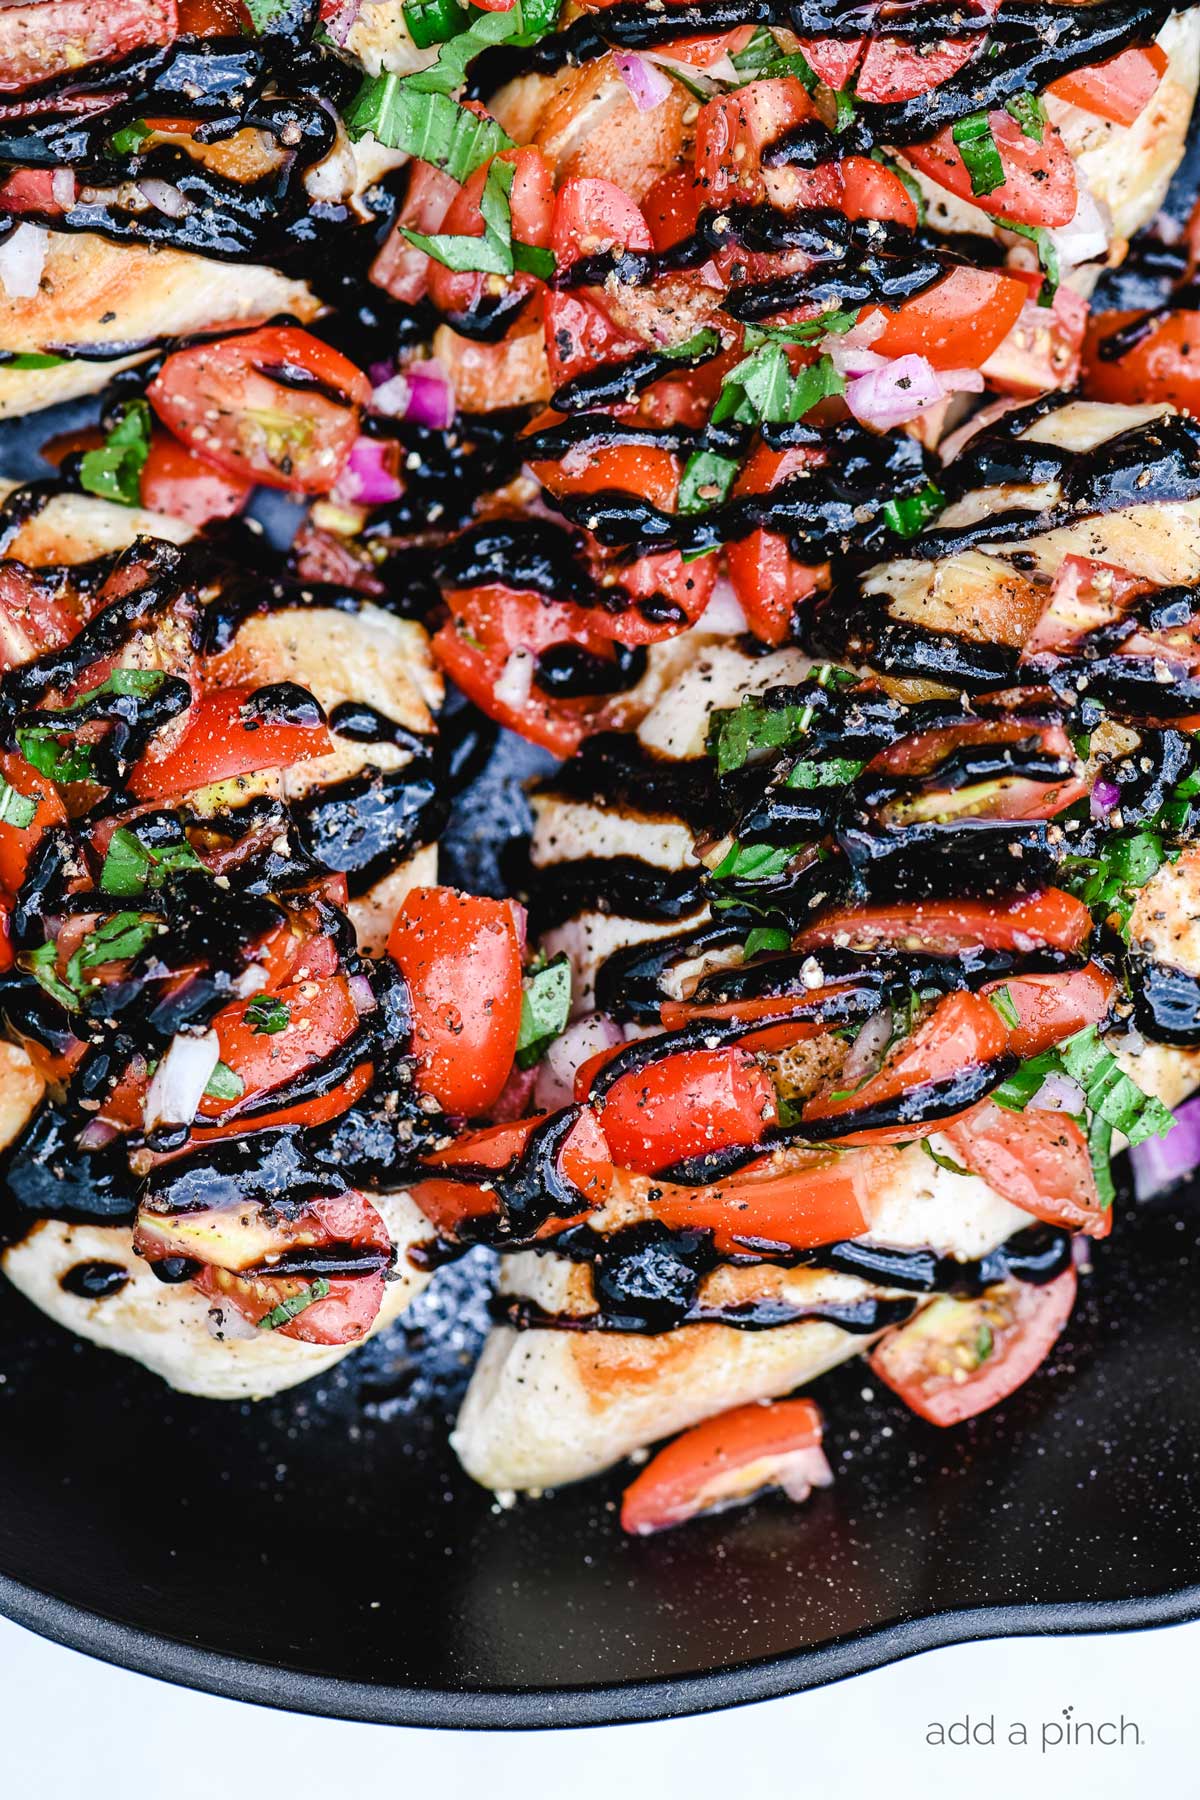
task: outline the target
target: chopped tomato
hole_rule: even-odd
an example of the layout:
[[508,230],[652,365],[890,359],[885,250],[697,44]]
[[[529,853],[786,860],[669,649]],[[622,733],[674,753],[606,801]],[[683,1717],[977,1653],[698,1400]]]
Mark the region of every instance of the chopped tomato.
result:
[[[543,248],[550,245],[555,202],[552,170],[539,150],[531,146],[504,152],[477,168],[448,206],[440,230],[446,235],[483,238],[486,229],[481,203],[493,161],[510,165],[514,172],[509,198],[514,243]],[[427,279],[429,296],[438,310],[449,315],[470,313],[476,309],[485,295],[492,296],[499,278],[511,294],[532,291],[538,282],[534,276],[519,271],[503,279],[477,271],[455,271],[431,258]]]
[[312,722],[291,722],[255,710],[256,695],[272,692],[243,685],[224,688],[203,695],[190,711],[185,731],[165,752],[156,756],[152,750],[136,765],[129,779],[129,789],[139,800],[162,799],[246,774],[286,766],[329,752],[333,742],[314,702]]
[[[1087,779],[1075,760],[1072,746],[1063,726],[1016,717],[966,721],[961,725],[943,727],[901,739],[875,759],[873,767],[909,777],[913,786],[879,809],[882,823],[903,826],[933,819],[948,821],[958,818],[1049,819],[1076,803],[1090,792]],[[960,746],[994,747],[1032,743],[1059,763],[1062,773],[1050,779],[1036,779],[1015,769],[1011,774],[993,773],[977,781],[946,784],[939,772],[944,759]]]
[[597,655],[611,656],[611,628],[602,630],[600,616],[569,601],[548,600],[535,593],[494,585],[450,591],[445,595],[452,619],[433,638],[433,654],[464,692],[490,717],[563,756],[572,753],[587,732],[602,703],[594,700],[555,700],[531,681],[526,695],[495,692],[515,653],[535,656],[555,645],[575,644]]
[[0,776],[17,794],[35,802],[35,813],[29,824],[23,827],[12,823],[0,823],[0,888],[15,896],[25,879],[29,858],[42,835],[48,828],[63,823],[67,816],[55,784],[36,770],[16,751],[1,751],[0,756]]
[[805,1250],[856,1237],[867,1231],[873,1198],[888,1168],[888,1152],[788,1149],[762,1165],[711,1185],[689,1187],[655,1179],[645,1197],[652,1215],[674,1229],[711,1229],[715,1250],[730,1257],[755,1246]]
[[58,591],[57,585],[15,561],[0,562],[0,674],[21,666],[44,652],[71,642],[82,621],[81,616]]
[[872,1371],[919,1416],[938,1426],[951,1426],[1000,1402],[1024,1383],[1043,1362],[1062,1331],[1074,1303],[1077,1284],[1074,1269],[1068,1269],[1046,1286],[1011,1281],[990,1289],[978,1299],[964,1302],[940,1295],[907,1324],[888,1332],[868,1357]]
[[619,587],[633,602],[624,610],[610,613],[600,608],[595,612],[595,631],[629,647],[665,641],[685,630],[702,616],[712,595],[718,573],[716,554],[689,561],[676,549],[641,557],[626,565],[598,553],[592,561],[597,580],[603,586]]
[[370,279],[396,300],[411,305],[421,299],[427,291],[429,276],[435,265],[424,251],[415,247],[402,234],[402,226],[424,235],[432,235],[441,229],[451,204],[460,191],[459,184],[444,171],[427,162],[415,159],[410,165],[408,186],[392,229],[370,268]]
[[[813,1098],[804,1107],[802,1117],[805,1123],[845,1118],[851,1125],[856,1115],[914,1095],[921,1089],[949,1082],[971,1067],[998,1063],[1007,1050],[1008,1032],[995,1008],[979,995],[957,992],[940,999],[929,1016],[890,1052],[878,1072],[849,1092],[838,1088]],[[915,1112],[893,1125],[849,1132],[837,1141],[852,1144],[880,1144],[904,1142],[939,1129],[938,1121],[921,1117]]]
[[1089,399],[1120,403],[1167,403],[1197,415],[1200,411],[1200,310],[1180,308],[1160,317],[1148,317],[1146,332],[1117,360],[1105,360],[1101,348],[1116,332],[1136,321],[1140,315],[1132,311],[1105,312],[1093,317],[1088,328],[1084,352],[1084,391]]
[[[390,1234],[380,1213],[364,1195],[352,1192],[340,1196],[314,1200],[292,1220],[281,1220],[277,1230],[283,1255],[288,1247],[313,1252],[344,1245],[367,1253],[366,1260],[380,1265],[374,1271],[349,1277],[334,1275],[321,1278],[328,1291],[309,1301],[318,1283],[306,1276],[236,1273],[209,1262],[194,1284],[215,1300],[230,1303],[250,1322],[295,1340],[320,1345],[337,1345],[357,1342],[367,1336],[376,1319],[383,1296],[391,1248]],[[287,1317],[298,1301],[308,1302]]]
[[212,1024],[219,1037],[221,1061],[238,1077],[244,1093],[234,1102],[206,1094],[198,1109],[201,1120],[218,1120],[259,1100],[271,1090],[291,1083],[303,1072],[327,1056],[356,1029],[359,1018],[344,976],[323,980],[310,980],[279,986],[270,998],[286,1017],[279,1030],[265,1031],[259,1022],[263,1009],[257,995],[231,1003],[216,1015]]
[[953,1156],[1004,1198],[1042,1221],[1096,1237],[1106,1237],[1111,1227],[1111,1211],[1101,1207],[1086,1138],[1077,1121],[1061,1113],[1041,1110],[1014,1112],[988,1102],[946,1128],[944,1136]]
[[678,170],[661,177],[653,184],[644,198],[641,208],[652,237],[655,250],[667,249],[691,236],[696,228],[702,204],[701,193],[690,171]]
[[574,448],[558,461],[534,463],[530,465],[537,478],[554,497],[614,491],[636,494],[664,511],[674,507],[681,473],[679,458],[669,451],[645,443],[619,444]]
[[323,493],[334,487],[358,434],[359,416],[372,391],[367,377],[336,350],[297,326],[277,326],[190,347],[168,356],[146,394],[159,419],[197,455],[229,475],[296,492]]
[[970,173],[949,126],[926,145],[905,147],[904,156],[917,170],[953,194],[972,202],[993,217],[1035,227],[1065,226],[1074,216],[1079,198],[1074,161],[1058,129],[1047,121],[1040,140],[1027,136],[1007,110],[989,111],[988,121],[1006,179],[988,194],[974,194]]
[[[1007,336],[985,361],[981,370],[990,389],[1024,398],[1074,386],[1079,376],[1083,343],[1088,321],[1088,302],[1065,285],[1059,285],[1051,307],[1039,306],[1034,299],[1028,300]],[[1031,285],[1040,288],[1042,278],[1030,275]]]
[[818,1408],[811,1400],[797,1399],[738,1407],[706,1421],[683,1434],[654,1456],[623,1494],[621,1528],[632,1535],[644,1535],[677,1525],[703,1513],[747,1502],[769,1487],[780,1487],[797,1503],[807,1498],[813,1486],[830,1486],[833,1478],[821,1447],[822,1423]]
[[[615,1165],[647,1174],[726,1148],[757,1144],[778,1113],[773,1083],[748,1052],[735,1048],[687,1051],[669,1055],[641,1070],[620,1076],[594,1103]],[[593,1058],[576,1075],[576,1096],[585,1099],[596,1071]]]
[[[1088,639],[1094,632],[1118,622],[1131,603],[1151,584],[1116,565],[1076,556],[1066,556],[1058,569],[1051,591],[1024,645],[1020,658],[1021,664],[1082,654]],[[1138,640],[1151,634],[1140,632],[1123,643],[1122,650],[1127,654]],[[1180,643],[1180,633],[1171,635]]]
[[413,889],[405,898],[390,931],[387,950],[406,978],[412,1011],[412,1052],[417,1059],[416,1084],[449,1113],[468,1116],[483,1113],[496,1101],[511,1072],[519,1035],[522,1009],[522,949],[512,903],[462,894],[449,887]]
[[951,956],[972,945],[988,949],[1080,948],[1090,933],[1093,920],[1084,904],[1061,890],[1052,888],[992,901],[928,901],[896,906],[875,905],[830,912],[794,940],[794,949],[807,950],[846,941],[864,945],[881,944]]
[[11,915],[13,902],[11,895],[0,889],[0,973],[5,972],[13,966],[14,956],[11,940]]
[[1071,73],[1052,83],[1047,91],[1064,102],[1075,105],[1115,124],[1127,126],[1133,124],[1148,104],[1168,67],[1168,55],[1156,42],[1144,47],[1132,47],[1103,63]]
[[1006,1011],[1005,1000],[1017,1012],[1019,1023],[1009,1028],[1008,1041],[1010,1050],[1021,1059],[1036,1056],[1089,1026],[1101,1024],[1108,1016],[1117,988],[1114,978],[1094,962],[1081,969],[1011,977],[984,990],[987,995],[997,994],[1001,1006]]
[[[758,529],[726,546],[727,571],[752,633],[774,647],[786,642],[794,628],[797,607],[815,591],[822,570],[802,565],[791,553],[785,535]],[[776,451],[763,444],[757,445],[741,472],[734,489],[735,495],[767,493],[799,472],[812,461],[812,452],[802,447]]]
[[867,308],[862,319],[883,311],[887,321],[881,334],[871,342],[872,350],[891,359],[914,353],[924,356],[937,369],[980,368],[1011,332],[1028,298],[1028,285],[1014,274],[955,266],[944,279],[895,310]]
[[30,0],[26,2],[0,7],[0,91],[12,92],[89,65],[113,61],[145,45],[170,43],[178,30],[175,0],[108,0],[100,7],[92,0]]
[[984,44],[983,34],[958,39],[949,38],[917,46],[903,39],[884,35],[871,40],[855,83],[855,97],[872,103],[899,103],[915,98],[933,89],[964,67]]
[[[637,204],[616,184],[596,178],[582,177],[567,180],[559,191],[553,218],[552,243],[560,273],[583,257],[623,250],[644,251],[652,248],[651,233]],[[622,360],[645,348],[642,341],[615,323],[601,302],[601,290],[550,290],[544,298],[544,323],[546,350],[552,378],[556,386],[605,362]]]
[[[423,1162],[430,1175],[412,1185],[411,1191],[416,1204],[440,1232],[453,1233],[467,1221],[498,1214],[496,1187],[478,1182],[438,1178],[438,1169],[503,1171],[519,1159],[535,1129],[555,1115],[545,1113],[487,1129],[460,1134],[448,1148],[434,1152]],[[614,1172],[606,1141],[593,1113],[584,1108],[570,1132],[559,1156],[558,1171],[578,1192],[579,1210],[574,1219],[603,1206],[611,1193]],[[560,1229],[572,1220],[556,1216],[550,1229]]]
[[859,65],[867,39],[861,36],[847,39],[828,37],[799,40],[799,48],[822,83],[836,91],[846,88],[854,71]]
[[149,453],[140,478],[141,504],[152,511],[173,516],[199,528],[213,520],[231,517],[239,513],[253,491],[253,482],[223,472],[195,455],[181,442],[167,432],[155,430],[152,437]]
[[718,96],[703,104],[696,126],[695,179],[703,209],[718,208],[735,200],[751,204],[761,201],[765,192],[761,160],[762,152],[796,125],[816,116],[813,102],[801,82],[792,76],[751,82],[731,93]]

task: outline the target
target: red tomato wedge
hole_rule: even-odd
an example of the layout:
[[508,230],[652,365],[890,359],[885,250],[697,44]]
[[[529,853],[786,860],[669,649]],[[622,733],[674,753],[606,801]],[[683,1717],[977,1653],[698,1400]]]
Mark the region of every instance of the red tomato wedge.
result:
[[[797,608],[815,591],[822,569],[803,566],[790,552],[785,535],[759,529],[728,545],[726,551],[728,575],[754,635],[774,647],[786,642],[792,632]],[[755,448],[736,482],[735,495],[767,493],[804,468],[812,456],[804,447],[777,451],[761,444]]]
[[[348,1277],[323,1277],[327,1292],[309,1301],[317,1282],[303,1277],[237,1274],[210,1263],[196,1279],[196,1286],[216,1300],[228,1302],[254,1324],[298,1341],[321,1345],[335,1345],[358,1342],[368,1334],[377,1317],[384,1292],[387,1263],[383,1259],[377,1272]],[[311,1250],[347,1245],[385,1258],[392,1244],[384,1219],[366,1197],[355,1192],[317,1200],[281,1228],[288,1245]],[[290,1318],[279,1318],[278,1309],[290,1310],[299,1301],[308,1301]]]
[[357,437],[360,413],[372,393],[368,378],[340,353],[297,326],[276,326],[183,349],[169,356],[146,392],[157,417],[198,456],[234,477],[295,492],[324,493],[333,488]]
[[0,774],[5,782],[16,794],[35,803],[34,816],[26,826],[0,822],[0,887],[14,896],[24,881],[30,856],[44,832],[49,828],[65,822],[67,815],[54,783],[37,771],[17,751],[2,751],[0,755]]
[[[439,1231],[453,1234],[465,1221],[497,1214],[498,1204],[494,1187],[437,1177],[437,1169],[478,1168],[500,1171],[518,1160],[534,1130],[555,1115],[543,1113],[529,1118],[459,1135],[451,1145],[430,1155],[423,1163],[430,1175],[412,1185],[412,1198]],[[566,1140],[559,1161],[559,1172],[579,1190],[579,1217],[603,1206],[611,1193],[614,1173],[606,1141],[594,1115],[584,1108]],[[557,1217],[537,1235],[550,1235],[572,1220]]]
[[358,1023],[358,1013],[343,975],[321,980],[308,980],[279,986],[270,998],[286,1019],[280,1030],[264,1031],[257,1022],[264,1010],[256,995],[224,1007],[212,1021],[220,1042],[220,1059],[240,1079],[244,1092],[234,1101],[206,1095],[200,1103],[198,1116],[201,1122],[221,1122],[261,1102],[274,1089],[284,1087],[326,1057],[353,1033]]
[[822,1421],[817,1405],[808,1399],[797,1399],[737,1407],[690,1429],[654,1456],[623,1494],[621,1528],[632,1535],[645,1535],[680,1524],[700,1514],[750,1501],[766,1488],[781,1487],[797,1503],[807,1498],[813,1487],[831,1485],[833,1477],[821,1447]]
[[258,714],[253,703],[257,694],[270,691],[244,685],[220,689],[204,695],[191,709],[185,731],[162,755],[147,754],[131,773],[128,788],[140,800],[164,799],[249,773],[282,767],[327,753],[333,746],[326,725],[314,709],[313,723],[291,723]]
[[496,1101],[511,1072],[519,1035],[522,1009],[522,946],[512,903],[462,894],[450,887],[412,889],[402,904],[388,937],[388,952],[406,978],[412,1011],[412,1052],[417,1059],[416,1085],[449,1113],[470,1116],[484,1112]]
[[[543,248],[549,247],[555,202],[552,170],[540,151],[530,146],[505,152],[477,168],[449,205],[439,230],[453,236],[482,238],[486,229],[480,202],[494,160],[512,166],[514,173],[509,198],[514,243]],[[466,313],[477,307],[485,292],[492,293],[496,277],[477,271],[455,271],[431,258],[427,276],[428,293],[435,306],[445,314]],[[537,285],[536,277],[519,271],[503,281],[511,293],[530,291]]]
[[946,39],[916,46],[899,38],[883,36],[872,39],[862,63],[854,89],[856,98],[875,103],[897,103],[912,99],[935,88],[968,63],[984,44],[983,34],[960,39]]
[[762,152],[796,125],[816,117],[813,102],[801,82],[794,77],[753,81],[731,93],[716,97],[703,105],[696,126],[695,180],[702,208],[711,209],[735,201],[753,204],[761,200],[765,191],[761,160]]
[[[835,1088],[829,1095],[818,1095],[803,1108],[804,1122],[853,1117],[924,1087],[947,1082],[970,1067],[997,1062],[1007,1051],[1007,1030],[995,1008],[981,996],[968,993],[953,993],[939,1000],[931,1014],[887,1056],[880,1070],[851,1093]],[[849,1134],[838,1141],[850,1144],[882,1144],[904,1142],[940,1129],[938,1121],[914,1119]]]
[[0,562],[0,674],[23,665],[49,649],[57,648],[71,641],[82,622],[81,612],[48,588],[18,562]]
[[1074,162],[1058,129],[1046,122],[1041,141],[1025,135],[1017,122],[1004,109],[988,113],[989,126],[1004,170],[1005,180],[986,195],[973,192],[971,175],[949,127],[926,145],[905,147],[904,157],[913,167],[950,192],[977,205],[991,216],[1035,227],[1065,226],[1074,216],[1079,197]]
[[1105,341],[1143,315],[1131,311],[1105,312],[1093,318],[1088,329],[1084,349],[1084,392],[1089,399],[1122,403],[1167,403],[1197,415],[1200,411],[1200,310],[1180,309],[1148,322],[1148,329],[1119,360],[1106,360],[1101,352]]
[[1049,947],[1075,951],[1083,944],[1093,927],[1090,914],[1082,902],[1060,890],[1051,888],[989,902],[922,901],[893,907],[878,905],[832,911],[794,940],[793,949],[805,950],[833,944],[847,935],[854,945],[887,944],[939,954],[956,954],[968,945],[991,949],[1029,949]]
[[1101,64],[1073,72],[1052,83],[1047,91],[1062,101],[1076,105],[1115,124],[1127,126],[1133,124],[1145,109],[1160,83],[1169,61],[1167,54],[1158,43],[1143,47],[1133,47]]
[[888,1332],[870,1354],[872,1372],[921,1417],[938,1426],[952,1426],[995,1405],[1019,1388],[1045,1359],[1060,1334],[1073,1307],[1077,1285],[1075,1271],[1071,1268],[1043,1287],[1013,1281],[991,1289],[977,1300],[959,1301],[940,1296],[905,1325]]
[[32,0],[28,3],[0,7],[0,90],[11,92],[88,65],[112,61],[148,44],[169,44],[179,30],[175,0],[106,0],[102,6],[91,0]]
[[881,334],[871,342],[873,351],[892,358],[910,354],[923,355],[936,369],[979,368],[1007,337],[1020,316],[1029,294],[1028,285],[1017,276],[956,266],[943,280],[894,311],[869,307],[862,318],[884,311],[887,321]]
[[[649,1175],[671,1165],[729,1147],[757,1144],[778,1113],[772,1082],[750,1054],[736,1048],[679,1052],[618,1078],[594,1104],[615,1165]],[[576,1097],[584,1098],[595,1072],[593,1059],[578,1071]]]
[[717,1183],[695,1188],[658,1181],[642,1194],[652,1215],[673,1228],[711,1229],[715,1248],[724,1255],[736,1255],[756,1244],[803,1251],[858,1236],[867,1231],[872,1197],[887,1168],[887,1155],[866,1150],[847,1153],[791,1148],[764,1165]]
[[198,528],[214,520],[232,517],[240,512],[253,491],[252,481],[223,472],[194,454],[180,441],[166,432],[156,430],[153,435],[148,456],[140,477],[141,504],[152,511],[176,517]]
[[1111,1210],[1105,1210],[1100,1203],[1086,1139],[1077,1122],[1063,1114],[1039,1110],[1011,1111],[989,1102],[947,1128],[944,1135],[953,1157],[1008,1201],[1042,1221],[1096,1237],[1107,1236],[1111,1228]]
[[831,37],[799,40],[799,48],[822,83],[834,90],[844,90],[860,61],[868,39],[861,37],[843,39]]
[[[646,251],[653,247],[650,230],[639,207],[617,184],[597,178],[583,177],[566,180],[557,196],[552,227],[552,244],[560,272],[584,257],[622,250]],[[544,323],[546,351],[553,382],[556,386],[605,362],[622,360],[645,348],[641,340],[615,323],[602,305],[601,290],[550,290],[544,298]]]
[[1005,997],[1020,1019],[1018,1025],[1008,1030],[1009,1049],[1022,1059],[1038,1055],[1077,1032],[1106,1020],[1118,987],[1113,977],[1097,964],[1090,963],[1080,970],[1018,976],[987,988],[984,993],[999,995],[1003,1006]]

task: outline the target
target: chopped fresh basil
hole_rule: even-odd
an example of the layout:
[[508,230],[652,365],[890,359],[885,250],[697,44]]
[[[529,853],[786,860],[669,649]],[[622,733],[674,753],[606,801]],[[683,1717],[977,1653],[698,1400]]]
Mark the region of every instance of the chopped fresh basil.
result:
[[748,80],[761,78],[764,70],[782,55],[778,41],[770,30],[764,26],[756,28],[749,42],[739,51],[732,54],[730,59],[734,68]]
[[416,46],[423,49],[446,41],[466,28],[467,13],[457,0],[405,0],[402,10],[410,37]]
[[97,688],[88,690],[60,709],[52,725],[18,727],[16,737],[23,756],[40,772],[56,782],[88,780],[93,778],[93,745],[78,743],[72,735],[72,727],[61,715],[78,711],[102,696],[133,697],[153,696],[166,678],[162,671],[117,669]]
[[857,778],[865,766],[861,760],[833,757],[821,761],[803,760],[793,765],[786,778],[786,786],[795,789],[812,789],[846,785]]
[[689,457],[680,482],[676,506],[680,514],[691,514],[708,511],[726,500],[739,471],[738,461],[713,452],[700,450],[695,452]]
[[748,934],[743,947],[744,960],[749,961],[762,952],[787,953],[791,948],[791,936],[785,929],[771,927],[755,927]]
[[952,127],[952,138],[959,151],[970,178],[972,193],[977,196],[985,196],[1004,184],[1006,178],[1003,163],[991,127],[987,111],[978,111],[960,120]]
[[256,31],[261,34],[273,25],[286,19],[294,4],[294,0],[245,0],[245,5]]
[[980,1323],[977,1331],[974,1349],[977,1366],[981,1364],[991,1356],[994,1348],[994,1336],[990,1325],[985,1321]]
[[245,1084],[232,1068],[222,1061],[217,1061],[204,1091],[206,1096],[220,1100],[233,1101],[239,1099],[245,1091]]
[[153,134],[151,128],[144,119],[138,119],[114,133],[110,141],[110,146],[115,155],[124,156],[137,153],[144,142]]
[[57,971],[57,951],[55,943],[47,941],[32,951],[18,953],[18,966],[31,975],[48,995],[68,1010],[77,1010],[81,1001],[79,995],[60,978]]
[[713,879],[719,881],[761,882],[773,879],[782,874],[800,850],[800,845],[780,847],[764,844],[742,845],[735,842],[727,854],[712,872]]
[[[344,121],[349,135],[356,140],[371,131],[380,143],[445,170],[455,181],[465,182],[473,171],[501,151],[513,147],[512,141],[495,120],[479,117],[443,93],[415,90],[398,76],[388,74],[368,79],[345,114]],[[503,18],[508,15],[492,14],[491,18]]]
[[919,1142],[924,1153],[939,1167],[947,1171],[962,1177],[969,1177],[971,1172],[960,1165],[947,1155],[934,1149],[928,1138],[920,1138]]
[[554,273],[555,257],[549,249],[518,243],[513,241],[510,197],[515,171],[511,164],[493,160],[487,174],[480,202],[485,231],[482,236],[443,234],[426,235],[401,227],[403,235],[412,245],[455,271],[476,271],[511,275],[517,268],[545,279]]
[[931,480],[919,493],[904,498],[887,501],[881,510],[884,522],[897,535],[905,539],[917,536],[932,519],[938,516],[945,505],[944,495]]
[[[714,711],[707,734],[707,752],[716,758],[720,775],[728,774],[765,753],[794,743],[807,732],[814,716],[814,705],[810,703],[769,706],[761,699],[746,695],[738,707]],[[819,686],[829,688],[854,684],[858,678],[851,672],[826,663],[816,671],[814,678]]]
[[256,995],[247,1006],[244,1018],[256,1035],[275,1035],[287,1029],[290,1022],[290,1013],[288,1005],[276,996]]
[[318,1277],[303,1292],[287,1297],[263,1317],[258,1323],[258,1328],[264,1330],[275,1330],[287,1325],[308,1307],[328,1296],[331,1290],[329,1281],[323,1277]]
[[803,419],[821,400],[843,393],[846,386],[829,356],[823,355],[793,374],[782,344],[773,340],[762,344],[733,368],[725,378],[711,417],[714,424],[730,419],[747,424],[794,422]]
[[129,897],[143,892],[148,888],[159,888],[173,874],[204,869],[204,865],[182,834],[177,841],[149,847],[144,844],[135,827],[120,827],[112,833],[100,877],[100,888],[106,893],[121,897]]
[[1052,233],[1046,227],[1034,227],[1001,218],[997,222],[1006,230],[1026,238],[1034,243],[1044,278],[1037,303],[1040,307],[1051,307],[1061,279],[1059,252]]
[[988,996],[990,1003],[1008,1029],[1013,1030],[1020,1026],[1020,1016],[1007,986],[1003,986]]
[[1165,1135],[1175,1123],[1171,1113],[1158,1099],[1147,1094],[1121,1069],[1114,1056],[1101,1044],[1097,1027],[1091,1025],[1048,1052],[1026,1060],[991,1096],[1000,1105],[1014,1111],[1023,1111],[1049,1074],[1063,1074],[1077,1082],[1084,1092],[1088,1114],[1100,1117],[1113,1129],[1122,1133],[1132,1147],[1152,1137]]
[[1090,857],[1067,856],[1063,861],[1060,879],[1065,888],[1101,918],[1114,916],[1122,933],[1127,931],[1138,893],[1174,854],[1166,848],[1160,833],[1149,826],[1135,831],[1113,832],[1103,840],[1097,854]]
[[711,357],[719,353],[722,347],[722,341],[719,333],[711,327],[705,327],[688,339],[677,345],[659,348],[658,354],[673,361],[696,360]]
[[37,800],[22,794],[0,774],[0,823],[18,829],[26,829],[34,822],[37,810]]
[[[86,972],[110,963],[132,961],[148,946],[159,932],[159,920],[136,912],[126,911],[112,915],[85,937],[68,961],[65,972],[65,986],[74,997],[71,1003],[78,1006],[86,990],[98,986],[98,979],[85,980]],[[38,954],[54,950],[54,946],[46,944]],[[41,974],[34,968],[35,976],[46,986]],[[49,966],[53,957],[45,959]]]
[[144,399],[136,399],[126,404],[118,421],[109,432],[103,446],[86,452],[81,458],[79,479],[82,487],[91,494],[129,506],[137,506],[140,501],[140,478],[149,453],[151,434],[151,417],[149,405]]
[[[1107,1211],[1115,1201],[1116,1193],[1111,1168],[1113,1125],[1099,1113],[1094,1113],[1089,1120],[1087,1134],[1087,1144],[1099,1201],[1102,1209]],[[1161,1130],[1157,1135],[1165,1135]]]
[[1024,136],[1039,143],[1043,142],[1047,116],[1043,102],[1036,93],[1026,92],[1014,97],[1006,103],[1006,110],[1015,121]]
[[0,372],[7,370],[16,370],[20,371],[41,370],[64,365],[71,360],[64,356],[47,352],[19,352],[0,356]]
[[547,1048],[565,1029],[570,1013],[572,981],[570,962],[564,953],[540,967],[532,969],[525,979],[516,1056],[517,1065],[523,1070],[531,1068],[541,1057]]

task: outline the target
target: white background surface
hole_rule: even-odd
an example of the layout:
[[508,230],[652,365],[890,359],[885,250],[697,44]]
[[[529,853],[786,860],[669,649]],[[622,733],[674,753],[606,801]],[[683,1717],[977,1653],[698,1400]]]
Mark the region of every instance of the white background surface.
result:
[[[1197,1735],[1200,1624],[1118,1637],[1008,1640],[935,1652],[830,1688],[738,1711],[658,1724],[535,1734],[445,1733],[343,1724],[266,1711],[179,1690],[90,1661],[0,1621],[0,1795],[10,1800],[380,1800],[737,1800],[808,1800],[812,1795],[932,1799],[953,1789],[964,1800],[1119,1800],[1159,1792],[1184,1800],[1200,1795]],[[1075,1719],[1134,1722],[1143,1741],[1110,1748],[1041,1743],[1042,1722],[1057,1724],[1070,1705]],[[930,1722],[965,1718],[994,1718],[996,1747],[930,1748],[925,1741]],[[1026,1724],[1028,1748],[1005,1746],[1013,1721]]]

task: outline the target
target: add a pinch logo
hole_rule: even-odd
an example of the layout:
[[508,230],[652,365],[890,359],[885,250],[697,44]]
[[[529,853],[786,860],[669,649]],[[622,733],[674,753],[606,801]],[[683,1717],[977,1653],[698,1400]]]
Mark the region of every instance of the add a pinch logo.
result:
[[929,1722],[924,1738],[929,1747],[990,1748],[998,1746],[1038,1748],[1043,1755],[1061,1748],[1098,1747],[1141,1747],[1146,1741],[1137,1722],[1122,1714],[1116,1719],[1091,1720],[1075,1716],[1075,1707],[1066,1706],[1058,1717],[1030,1723],[1020,1720],[998,1722],[995,1714],[971,1715],[949,1722]]

